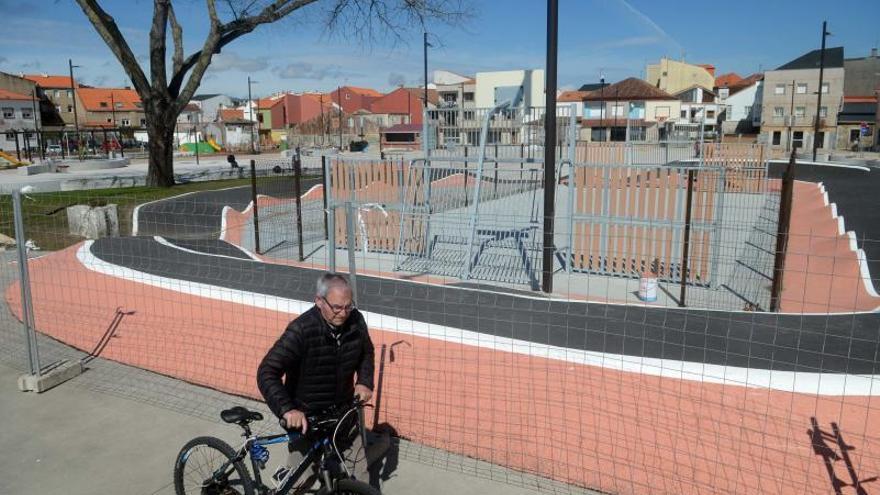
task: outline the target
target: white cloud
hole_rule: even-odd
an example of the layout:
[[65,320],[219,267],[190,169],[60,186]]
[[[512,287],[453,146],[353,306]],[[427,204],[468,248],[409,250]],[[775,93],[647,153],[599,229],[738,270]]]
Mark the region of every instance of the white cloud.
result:
[[276,67],[272,70],[278,77],[284,79],[320,80],[330,79],[339,80],[350,77],[359,77],[363,75],[357,73],[345,70],[339,65],[319,65],[306,62],[293,62],[281,67]]
[[212,57],[211,65],[209,67],[209,71],[216,72],[232,71],[247,72],[258,72],[267,69],[269,65],[267,57],[243,57],[234,52],[223,52]]

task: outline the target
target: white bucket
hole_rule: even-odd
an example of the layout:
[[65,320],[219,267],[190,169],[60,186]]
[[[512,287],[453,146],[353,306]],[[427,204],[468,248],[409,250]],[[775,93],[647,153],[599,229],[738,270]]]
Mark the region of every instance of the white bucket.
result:
[[643,273],[640,278],[640,283],[638,292],[638,296],[642,301],[649,302],[655,302],[657,299],[657,292],[658,280],[656,275],[652,273]]

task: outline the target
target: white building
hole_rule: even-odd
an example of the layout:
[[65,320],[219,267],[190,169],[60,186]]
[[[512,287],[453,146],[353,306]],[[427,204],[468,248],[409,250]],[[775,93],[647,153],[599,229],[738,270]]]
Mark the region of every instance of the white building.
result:
[[686,123],[702,125],[707,136],[711,138],[715,133],[720,122],[720,118],[724,107],[716,101],[716,94],[707,88],[698,85],[694,85],[673,95],[681,101],[680,115],[677,121],[679,124]]
[[763,96],[763,76],[758,74],[749,77],[729,87],[723,87],[717,89],[719,103],[724,107],[725,117],[722,123],[722,133],[727,134],[753,134],[758,132],[761,124],[761,104]]
[[476,108],[491,108],[509,99],[516,106],[532,107],[545,105],[545,84],[544,69],[530,69],[528,70],[521,70],[486,72],[476,72],[475,97]]
[[[37,135],[33,133],[40,125],[40,112],[33,112],[34,104],[31,96],[0,89],[0,131],[1,136],[0,141],[0,150],[11,154],[15,154],[16,149],[23,150],[29,148],[38,149]],[[11,131],[32,131],[28,138],[21,132],[16,133]]]
[[212,122],[217,119],[220,109],[227,109],[234,108],[236,103],[231,97],[220,94],[206,94],[202,95],[195,95],[190,102],[195,104],[201,109],[201,118],[208,122]]

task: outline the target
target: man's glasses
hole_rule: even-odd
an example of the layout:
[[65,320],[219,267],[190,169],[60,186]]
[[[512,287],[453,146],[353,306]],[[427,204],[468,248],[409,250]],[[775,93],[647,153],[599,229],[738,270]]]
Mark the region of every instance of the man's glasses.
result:
[[344,312],[349,312],[356,308],[354,301],[346,305],[335,305],[330,303],[326,298],[322,296],[321,298],[334,314],[338,314]]

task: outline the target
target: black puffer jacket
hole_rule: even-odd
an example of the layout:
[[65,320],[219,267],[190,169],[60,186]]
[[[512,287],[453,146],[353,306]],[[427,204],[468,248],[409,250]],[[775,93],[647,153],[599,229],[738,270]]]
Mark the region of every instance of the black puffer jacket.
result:
[[310,414],[331,406],[343,404],[353,399],[354,379],[356,373],[358,383],[373,389],[374,365],[374,350],[363,315],[356,309],[352,311],[347,321],[340,328],[339,344],[333,336],[319,309],[315,306],[292,321],[264,358],[258,368],[257,379],[259,389],[273,413],[279,417],[291,409],[297,409]]

